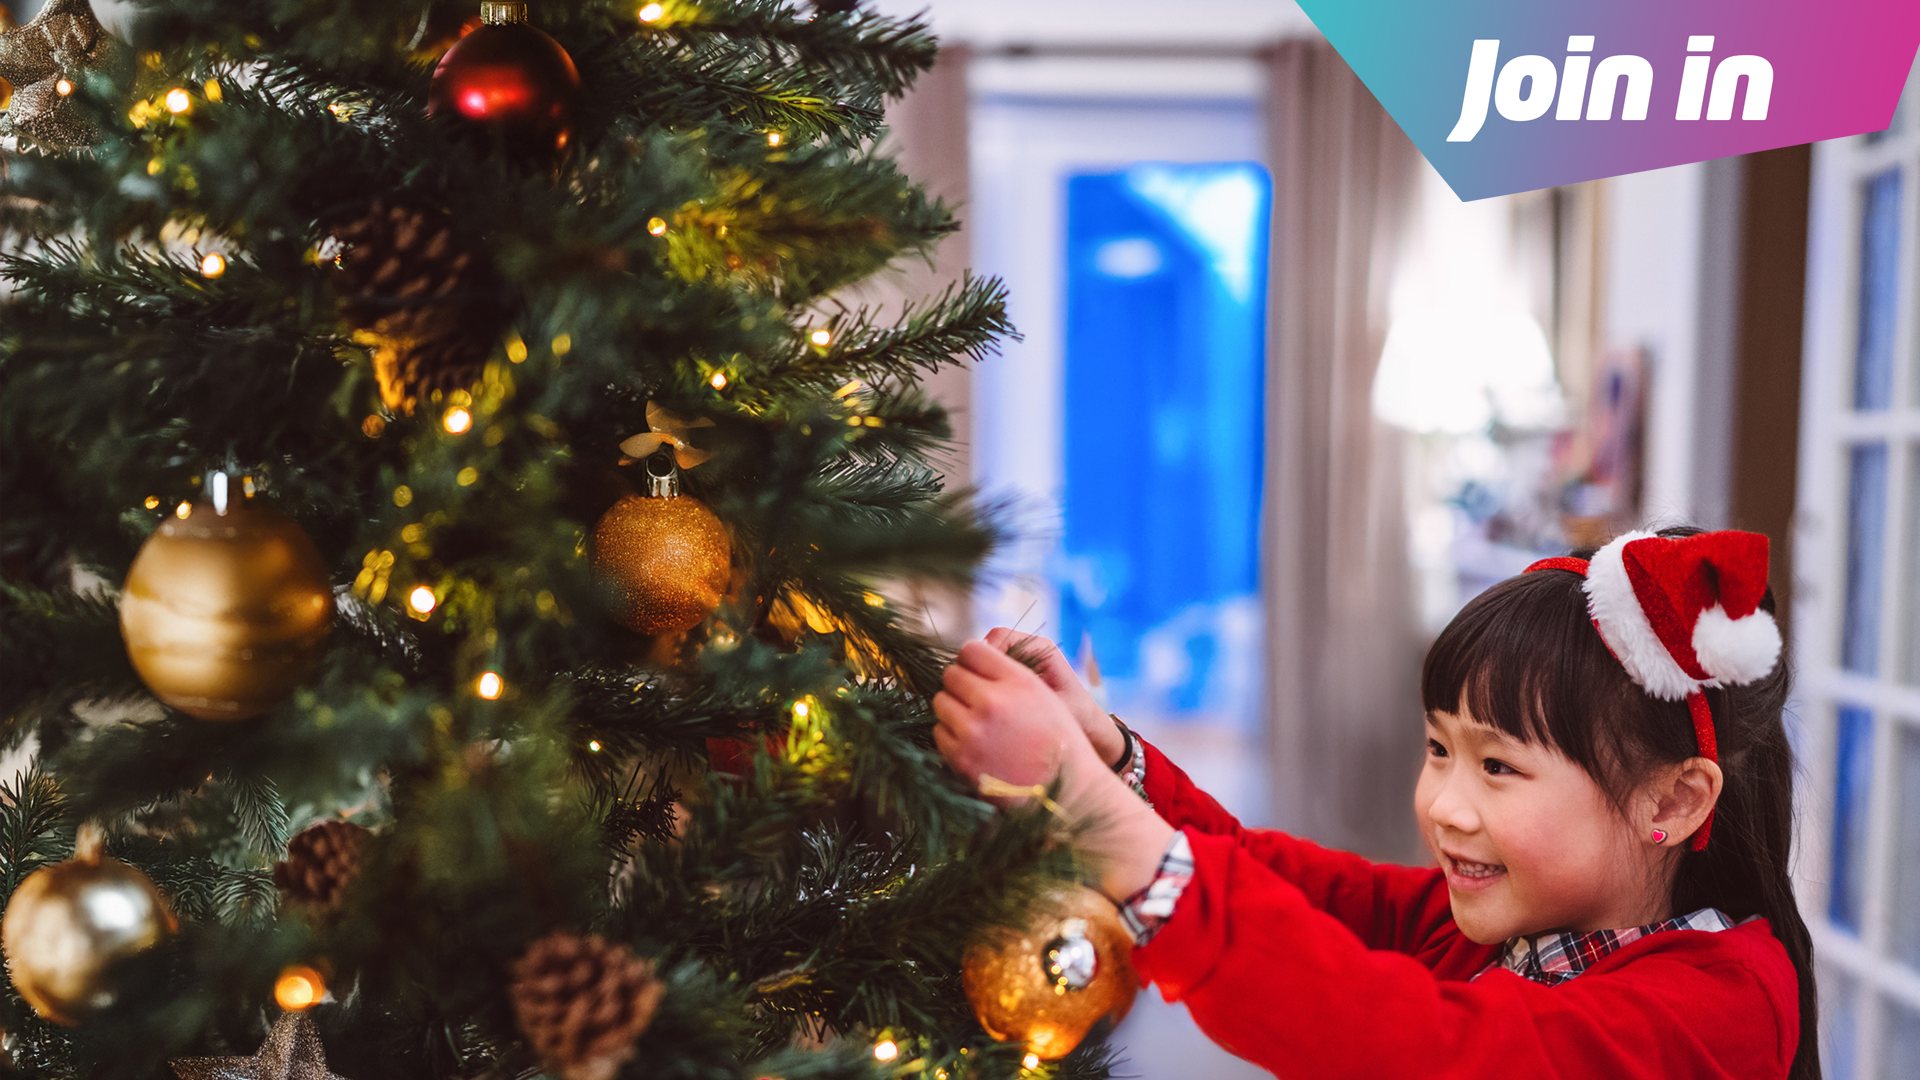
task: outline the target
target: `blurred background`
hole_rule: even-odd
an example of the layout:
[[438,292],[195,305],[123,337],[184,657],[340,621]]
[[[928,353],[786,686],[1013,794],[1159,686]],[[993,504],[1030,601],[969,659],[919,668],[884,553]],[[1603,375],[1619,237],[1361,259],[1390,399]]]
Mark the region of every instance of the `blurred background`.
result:
[[[952,474],[1013,505],[1020,532],[972,597],[926,597],[932,628],[955,639],[1004,624],[1055,638],[1119,712],[1245,819],[1387,860],[1423,861],[1409,806],[1421,750],[1417,673],[1426,645],[1467,599],[1538,558],[1640,526],[1689,523],[1767,533],[1799,688],[1789,721],[1801,753],[1800,884],[1820,955],[1827,1073],[1836,1080],[1920,1077],[1920,224],[1920,81],[1886,132],[1465,204],[1454,197],[1290,0],[931,0],[930,16],[948,46],[940,65],[889,118],[906,169],[963,209],[967,229],[894,287],[917,290],[970,268],[1006,279],[1023,341],[936,388],[959,420]],[[1120,1031],[1134,1074],[1150,1080],[1263,1076],[1218,1049],[1150,991]],[[928,7],[926,0],[873,0],[902,15]]]
[[[1422,747],[1416,677],[1426,644],[1469,597],[1534,560],[1638,526],[1689,523],[1767,533],[1799,688],[1789,721],[1801,753],[1800,882],[1821,965],[1826,1074],[1836,1080],[1920,1077],[1920,171],[1920,81],[1886,132],[1462,205],[1289,0],[931,0],[930,17],[948,46],[939,65],[891,115],[891,143],[910,172],[963,211],[965,226],[932,259],[853,299],[886,304],[973,271],[1005,278],[1023,339],[977,369],[949,371],[934,387],[957,421],[949,478],[1009,503],[1019,532],[974,596],[921,596],[931,630],[955,641],[1003,624],[1055,638],[1115,709],[1243,818],[1386,860],[1422,861],[1409,807]],[[1134,1075],[1150,1080],[1263,1076],[1206,1041],[1180,1009],[1146,993],[1118,1034]],[[926,9],[930,0],[868,0],[899,15]],[[127,14],[122,0],[94,0],[109,27]],[[41,0],[11,0],[24,22]]]

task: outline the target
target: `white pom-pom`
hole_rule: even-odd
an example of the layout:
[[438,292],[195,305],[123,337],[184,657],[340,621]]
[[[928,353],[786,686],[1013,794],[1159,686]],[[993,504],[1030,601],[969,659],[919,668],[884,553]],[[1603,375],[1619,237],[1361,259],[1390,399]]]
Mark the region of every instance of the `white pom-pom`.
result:
[[1680,701],[1700,685],[1679,666],[1653,629],[1635,593],[1624,564],[1624,547],[1637,540],[1649,538],[1654,534],[1635,531],[1623,535],[1594,553],[1583,588],[1589,600],[1589,611],[1605,642],[1635,682],[1657,699]]
[[1772,671],[1781,651],[1782,641],[1778,628],[1772,617],[1762,610],[1739,619],[1730,618],[1722,607],[1717,604],[1702,613],[1695,625],[1692,643],[1701,667],[1712,676],[1714,685],[1742,685],[1762,679]]

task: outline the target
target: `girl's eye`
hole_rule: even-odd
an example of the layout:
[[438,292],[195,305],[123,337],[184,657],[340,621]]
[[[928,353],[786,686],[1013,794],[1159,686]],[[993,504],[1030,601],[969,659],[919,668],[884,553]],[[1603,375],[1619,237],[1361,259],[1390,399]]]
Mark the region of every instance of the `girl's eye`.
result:
[[1427,744],[1427,748],[1430,755],[1437,757],[1444,758],[1448,756],[1446,749],[1435,740],[1429,739]]
[[1517,774],[1518,770],[1498,759],[1487,758],[1483,762],[1483,766],[1486,772],[1491,775]]

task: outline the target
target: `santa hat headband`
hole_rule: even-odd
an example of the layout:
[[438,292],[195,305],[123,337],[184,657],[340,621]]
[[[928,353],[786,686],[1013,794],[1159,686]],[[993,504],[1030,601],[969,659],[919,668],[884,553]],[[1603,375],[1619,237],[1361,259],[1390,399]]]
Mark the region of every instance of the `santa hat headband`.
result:
[[[1703,692],[1705,688],[1749,684],[1768,676],[1778,659],[1783,641],[1773,618],[1759,607],[1767,583],[1768,541],[1764,535],[1737,531],[1708,532],[1682,537],[1664,537],[1637,531],[1625,534],[1598,550],[1590,561],[1571,558],[1542,559],[1528,570],[1565,569],[1583,575],[1589,614],[1604,643],[1636,684],[1658,700],[1687,701],[1701,756],[1718,762],[1712,715]],[[1695,851],[1706,848],[1712,814],[1692,839]]]

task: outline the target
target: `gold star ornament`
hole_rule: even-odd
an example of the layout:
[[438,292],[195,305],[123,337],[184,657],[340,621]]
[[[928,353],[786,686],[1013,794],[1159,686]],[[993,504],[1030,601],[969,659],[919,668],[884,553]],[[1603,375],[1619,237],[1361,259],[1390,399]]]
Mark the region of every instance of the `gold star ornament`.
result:
[[121,46],[100,24],[87,0],[49,0],[38,16],[24,25],[0,31],[0,86],[11,87],[1,132],[11,132],[44,149],[62,150],[91,145],[101,134],[72,99],[86,73],[102,69],[115,61]]
[[175,1059],[169,1064],[179,1080],[347,1080],[328,1071],[321,1042],[312,1020],[303,1012],[285,1012],[276,1022],[256,1054],[248,1057],[192,1058]]

